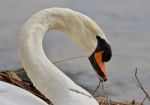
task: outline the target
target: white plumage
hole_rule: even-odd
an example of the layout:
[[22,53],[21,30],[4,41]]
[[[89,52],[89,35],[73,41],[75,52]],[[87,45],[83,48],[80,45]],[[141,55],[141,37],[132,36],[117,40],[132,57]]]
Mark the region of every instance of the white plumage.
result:
[[[51,100],[54,105],[98,105],[97,101],[85,90],[76,84],[68,77],[62,72],[54,65],[52,63],[46,56],[43,50],[42,43],[42,42],[44,35],[47,31],[52,29],[57,30],[63,32],[69,37],[84,51],[86,55],[90,55],[94,50],[96,47],[96,42],[97,44],[96,37],[98,35],[107,40],[101,29],[88,17],[78,12],[74,11],[70,9],[58,8],[49,8],[51,9],[46,9],[39,12],[32,16],[24,25],[20,33],[19,40],[19,49],[20,53],[21,61],[29,77],[32,81],[35,87],[41,92],[50,100]],[[0,99],[3,104],[1,105],[46,105],[46,103],[40,100],[40,99],[26,91],[17,87],[1,82],[0,83]],[[80,92],[84,94],[82,94],[78,93]]]

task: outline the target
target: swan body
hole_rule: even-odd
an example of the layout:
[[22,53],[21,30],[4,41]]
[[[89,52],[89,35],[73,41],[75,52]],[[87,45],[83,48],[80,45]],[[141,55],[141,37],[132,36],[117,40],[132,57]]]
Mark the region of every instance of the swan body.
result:
[[[54,105],[99,105],[98,103],[93,96],[85,90],[76,84],[68,77],[62,72],[48,59],[43,50],[42,43],[43,38],[45,33],[51,29],[56,30],[63,32],[75,42],[85,53],[88,56],[92,54],[96,48],[97,44],[97,41],[96,36],[98,36],[106,41],[108,41],[107,40],[104,34],[97,24],[88,17],[76,11],[70,10],[72,9],[60,8],[55,8],[57,7],[53,8],[45,9],[37,13],[30,18],[24,25],[20,33],[19,40],[19,48],[21,61],[29,77],[33,83],[36,88],[42,93],[50,100],[51,100]],[[42,104],[45,105],[45,103]]]
[[46,103],[42,100],[31,93],[25,90],[13,85],[0,81],[0,105],[47,105],[47,103]]

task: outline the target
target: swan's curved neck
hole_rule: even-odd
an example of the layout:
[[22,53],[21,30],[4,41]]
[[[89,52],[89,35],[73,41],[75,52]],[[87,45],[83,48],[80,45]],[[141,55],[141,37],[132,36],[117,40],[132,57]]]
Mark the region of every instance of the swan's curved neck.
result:
[[[82,27],[84,24],[77,21],[81,17],[79,14],[79,17],[75,16],[79,13],[75,13],[75,15],[72,14],[70,10],[66,9],[65,11],[61,11],[61,9],[58,9],[58,10],[54,8],[49,10],[47,9],[38,13],[34,15],[27,21],[23,27],[22,31],[20,33],[20,50],[21,60],[24,67],[28,75],[37,89],[38,89],[48,98],[55,104],[57,105],[61,104],[62,105],[69,105],[67,104],[62,104],[61,102],[65,100],[69,100],[66,98],[71,98],[70,89],[76,89],[79,91],[85,92],[86,94],[90,94],[78,86],[69,78],[64,74],[56,67],[52,64],[52,63],[46,56],[43,50],[42,43],[43,38],[45,33],[49,30],[52,29],[56,29],[58,30],[66,33],[82,48],[87,51],[88,50],[92,50],[93,46],[95,46],[95,44],[93,40],[93,44],[89,44],[87,43],[83,47],[81,43],[85,43],[90,40],[82,38],[82,37],[86,37],[83,35],[87,33],[84,32],[89,30],[88,29],[84,30],[83,29]],[[94,40],[89,36],[90,38],[88,39]],[[92,31],[95,31],[95,35],[97,34],[95,30]],[[74,34],[75,32],[77,35],[75,35]],[[76,36],[81,35],[80,37],[78,36],[78,37]],[[66,14],[63,13],[66,12]],[[76,22],[71,22],[74,21]]]

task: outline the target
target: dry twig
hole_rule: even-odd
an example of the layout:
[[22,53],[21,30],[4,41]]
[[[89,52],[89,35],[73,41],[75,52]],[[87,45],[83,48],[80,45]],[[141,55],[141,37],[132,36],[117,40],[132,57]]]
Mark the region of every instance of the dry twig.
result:
[[148,101],[150,101],[150,96],[149,95],[144,88],[139,79],[137,75],[137,69],[136,67],[135,73],[135,77],[138,83],[138,85],[137,86],[144,92],[145,96],[145,97],[141,103],[141,105],[143,105],[143,104],[147,98]]

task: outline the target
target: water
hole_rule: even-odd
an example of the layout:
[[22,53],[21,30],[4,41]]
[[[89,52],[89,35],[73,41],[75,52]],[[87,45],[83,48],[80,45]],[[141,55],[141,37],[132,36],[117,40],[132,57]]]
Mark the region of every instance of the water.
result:
[[[138,99],[139,101],[143,99],[144,95],[141,90],[137,88],[136,84],[137,84],[134,76],[135,68],[138,67],[138,73],[139,77],[143,84],[146,90],[150,93],[150,84],[149,80],[150,76],[150,64],[149,66],[150,58],[149,54],[150,52],[150,29],[149,31],[150,26],[149,22],[150,14],[150,0],[127,0],[123,1],[119,0],[93,0],[95,1],[89,0],[46,0],[42,1],[32,0],[28,1],[12,0],[7,0],[3,1],[0,1],[0,38],[0,69],[15,69],[21,67],[17,48],[18,44],[18,34],[24,22],[34,13],[44,8],[54,7],[64,7],[71,8],[75,10],[79,11],[91,17],[97,24],[101,26],[112,46],[113,52],[113,57],[111,61],[107,63],[107,67],[109,75],[109,81],[105,85],[110,87],[105,89],[111,97],[123,100],[127,100]],[[44,40],[44,48],[47,55],[53,62],[57,61],[61,59],[76,56],[82,55],[81,50],[76,47],[71,41],[59,32],[52,31],[47,33]],[[97,78],[87,58],[82,58],[74,60],[58,63],[56,64],[60,69],[64,71],[74,79],[77,83],[82,85],[90,90],[94,90],[98,82]]]

